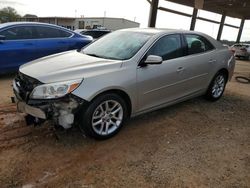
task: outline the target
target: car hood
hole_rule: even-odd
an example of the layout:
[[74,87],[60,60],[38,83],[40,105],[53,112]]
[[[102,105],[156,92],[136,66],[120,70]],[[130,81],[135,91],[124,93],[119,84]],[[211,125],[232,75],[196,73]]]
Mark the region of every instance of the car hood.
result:
[[38,80],[44,83],[49,83],[63,81],[67,80],[80,79],[87,77],[89,77],[100,74],[109,73],[116,70],[120,68],[122,64],[122,61],[116,60],[111,60],[89,56],[75,50],[69,51],[41,58],[30,62],[21,66],[19,70],[22,73]]

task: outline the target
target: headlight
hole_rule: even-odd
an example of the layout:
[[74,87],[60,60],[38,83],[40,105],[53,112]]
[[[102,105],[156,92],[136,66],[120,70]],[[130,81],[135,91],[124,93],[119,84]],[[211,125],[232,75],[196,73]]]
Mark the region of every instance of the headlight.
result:
[[32,92],[30,96],[30,98],[35,99],[52,99],[62,97],[76,89],[80,84],[82,80],[70,80],[72,81],[59,82],[55,83],[45,84],[35,87]]

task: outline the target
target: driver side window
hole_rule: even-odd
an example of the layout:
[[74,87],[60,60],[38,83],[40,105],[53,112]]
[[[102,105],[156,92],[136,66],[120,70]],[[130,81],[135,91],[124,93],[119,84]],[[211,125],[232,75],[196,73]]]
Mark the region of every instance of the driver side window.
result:
[[0,35],[1,35],[5,36],[5,39],[8,40],[18,40],[33,39],[34,37],[34,28],[31,26],[16,26],[18,27],[13,27],[5,30],[1,32],[0,31]]
[[167,60],[176,58],[184,56],[183,55],[183,50],[181,44],[181,40],[180,35],[177,34],[171,35],[164,36],[157,41],[151,48],[148,52],[146,56],[153,55],[161,56],[163,60]]

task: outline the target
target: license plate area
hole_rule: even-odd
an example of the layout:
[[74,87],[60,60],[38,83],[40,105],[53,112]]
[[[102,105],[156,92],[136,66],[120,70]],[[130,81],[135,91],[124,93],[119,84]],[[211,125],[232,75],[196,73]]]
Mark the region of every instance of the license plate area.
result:
[[37,117],[42,119],[46,119],[46,115],[45,112],[38,108],[34,107],[31,106],[26,104],[25,102],[19,101],[17,103],[17,108],[19,112],[23,112],[31,115],[35,117]]

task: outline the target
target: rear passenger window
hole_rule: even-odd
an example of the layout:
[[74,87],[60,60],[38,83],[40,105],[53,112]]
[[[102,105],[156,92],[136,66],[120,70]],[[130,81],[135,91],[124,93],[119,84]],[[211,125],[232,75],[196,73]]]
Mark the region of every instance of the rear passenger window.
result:
[[71,33],[55,28],[50,27],[38,26],[36,27],[37,31],[37,38],[62,38],[71,36]]
[[5,39],[8,40],[15,40],[32,39],[34,37],[33,28],[34,27],[28,26],[20,26],[16,27],[13,27],[5,30],[1,32],[0,31],[0,35],[6,36],[5,37]]
[[147,55],[155,55],[160,56],[164,59],[162,60],[167,60],[175,58],[182,57],[183,55],[183,48],[182,50],[180,35],[167,35],[158,40],[148,52]]
[[201,53],[204,52],[214,49],[214,47],[207,39],[203,37],[198,35],[190,34],[191,35],[186,34],[185,36],[188,47],[187,45],[188,53],[188,55],[193,54]]

